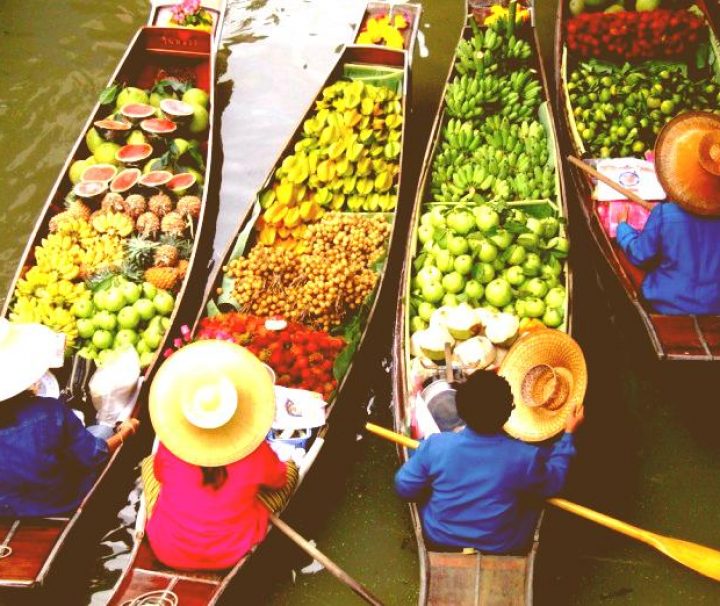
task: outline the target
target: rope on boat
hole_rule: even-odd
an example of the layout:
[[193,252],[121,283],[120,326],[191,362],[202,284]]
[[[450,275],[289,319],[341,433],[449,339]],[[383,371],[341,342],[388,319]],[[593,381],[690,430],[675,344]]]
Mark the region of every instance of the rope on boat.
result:
[[12,547],[8,546],[11,540],[20,524],[20,520],[18,518],[13,524],[9,530],[4,540],[0,545],[0,559],[4,559],[9,557],[12,555],[13,551]]
[[179,597],[172,589],[178,581],[178,577],[174,577],[165,589],[152,591],[141,594],[134,598],[123,603],[122,606],[178,606],[179,602]]

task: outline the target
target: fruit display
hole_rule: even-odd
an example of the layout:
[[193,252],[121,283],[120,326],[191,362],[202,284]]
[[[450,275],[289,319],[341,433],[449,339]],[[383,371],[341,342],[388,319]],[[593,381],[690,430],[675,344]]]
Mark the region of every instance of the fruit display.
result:
[[[88,156],[74,161],[68,170],[65,208],[49,217],[46,234],[37,243],[12,296],[9,316],[13,321],[40,322],[66,335],[66,356],[77,352],[103,363],[107,351],[131,345],[139,352],[142,367],[148,366],[164,337],[175,302],[173,294],[186,274],[193,247],[193,236],[202,205],[202,173],[206,169],[202,141],[198,138],[208,129],[207,92],[194,87],[193,79],[161,73],[151,90],[115,84],[101,94],[101,108],[108,111],[92,125],[84,139]],[[160,107],[164,101],[177,102],[190,109],[186,119],[177,121]]]
[[246,347],[274,370],[277,384],[282,386],[319,392],[327,402],[338,385],[333,372],[334,363],[339,353],[346,345],[344,338],[332,336],[323,331],[314,331],[299,323],[261,317],[233,312],[203,318],[196,334],[196,339],[227,339]]
[[712,78],[690,79],[685,65],[649,62],[634,66],[627,64],[620,66],[590,60],[579,64],[570,76],[567,89],[578,134],[592,157],[622,157],[642,154],[652,147],[662,126],[681,112],[692,110],[716,111],[720,104],[720,85]]
[[316,102],[315,111],[302,125],[303,136],[294,144],[294,152],[285,157],[275,172],[271,184],[259,197],[265,211],[257,226],[260,242],[269,245],[279,242],[287,249],[307,246],[307,224],[314,222],[327,210],[386,212],[394,210],[397,202],[397,185],[403,118],[400,97],[393,89],[357,80],[339,80],[325,88]]
[[704,21],[701,17],[687,10],[659,10],[636,12],[623,10],[609,13],[584,13],[570,19],[566,25],[566,40],[568,49],[582,59],[597,58],[616,61],[639,61],[653,59],[668,59],[681,58],[694,55],[699,44],[707,39],[707,32]]
[[[410,284],[410,334],[417,335],[418,347],[427,341],[442,343],[442,331],[449,329],[453,343],[481,335],[493,345],[503,344],[515,337],[521,324],[536,321],[550,327],[562,327],[565,321],[566,295],[563,272],[569,247],[554,200],[557,195],[551,136],[538,119],[543,87],[530,62],[532,54],[521,22],[516,29],[508,27],[509,13],[483,30],[473,24],[472,38],[460,42],[456,62],[457,75],[448,88],[445,121],[436,147],[425,202],[420,213]],[[464,346],[465,354],[490,351],[484,341]],[[473,93],[464,99],[459,113],[456,89],[460,87]],[[440,360],[445,356],[442,347],[423,357]],[[501,83],[513,83],[515,94],[499,87]],[[446,318],[454,318],[447,327]]]
[[397,9],[392,16],[385,12],[379,12],[375,14],[367,16],[364,20],[356,40],[357,44],[367,44],[384,46],[395,49],[402,50],[405,44],[403,32],[409,28],[412,21],[412,17]]
[[232,296],[242,310],[261,316],[279,316],[292,321],[298,321],[315,329],[328,331],[341,325],[356,311],[373,291],[379,277],[373,266],[383,257],[391,226],[383,216],[351,213],[330,212],[308,227],[307,248],[300,253],[277,246],[259,245],[252,248],[247,255],[231,261],[225,269],[226,275],[234,280]]

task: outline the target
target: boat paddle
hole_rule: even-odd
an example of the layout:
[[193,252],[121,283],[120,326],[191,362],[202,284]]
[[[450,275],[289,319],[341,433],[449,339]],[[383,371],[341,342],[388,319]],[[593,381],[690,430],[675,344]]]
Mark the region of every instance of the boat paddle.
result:
[[354,579],[341,568],[321,552],[311,543],[305,539],[275,514],[271,513],[270,518],[273,525],[277,528],[312,557],[323,565],[328,571],[345,584],[368,603],[374,606],[383,606],[383,603],[361,584]]
[[630,190],[622,186],[604,175],[581,160],[574,156],[568,154],[567,158],[569,162],[591,176],[604,183],[630,200],[638,204],[649,211],[654,208],[654,204],[645,200]]
[[[720,551],[698,544],[654,533],[637,527],[561,498],[551,498],[547,501],[555,506],[647,544],[679,563],[707,577],[720,581]],[[366,423],[366,429],[372,433],[406,447],[416,449],[419,445],[419,441],[371,423]]]

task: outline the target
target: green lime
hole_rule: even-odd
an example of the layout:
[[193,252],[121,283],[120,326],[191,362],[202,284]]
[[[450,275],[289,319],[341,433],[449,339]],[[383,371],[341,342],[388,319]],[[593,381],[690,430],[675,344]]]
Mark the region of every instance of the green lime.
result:
[[658,97],[649,96],[647,99],[647,104],[648,108],[653,109],[659,108],[662,102],[661,99],[657,98]]
[[668,115],[673,113],[675,109],[675,103],[670,100],[664,100],[660,105],[660,111],[664,114]]
[[641,141],[635,141],[632,146],[632,151],[635,153],[640,153],[644,152],[645,148],[645,144]]
[[636,117],[632,115],[628,115],[623,118],[623,123],[627,128],[631,128],[635,126],[637,123]]
[[628,134],[628,130],[624,125],[623,127],[622,125],[618,127],[616,132],[619,137],[624,137]]

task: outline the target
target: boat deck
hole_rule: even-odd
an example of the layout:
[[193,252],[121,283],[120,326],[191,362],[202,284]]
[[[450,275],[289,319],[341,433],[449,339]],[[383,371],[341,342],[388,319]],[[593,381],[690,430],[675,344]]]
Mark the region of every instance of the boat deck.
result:
[[70,518],[49,518],[22,520],[0,519],[0,577],[5,587],[32,587],[41,583],[46,573],[46,569],[60,543],[60,539],[68,525]]

